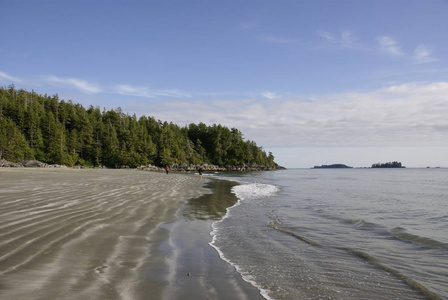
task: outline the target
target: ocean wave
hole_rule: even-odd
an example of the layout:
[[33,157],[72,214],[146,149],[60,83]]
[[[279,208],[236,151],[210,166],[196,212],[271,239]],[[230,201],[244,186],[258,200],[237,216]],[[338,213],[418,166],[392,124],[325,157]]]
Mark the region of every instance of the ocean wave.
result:
[[381,225],[376,223],[370,222],[366,220],[360,219],[341,219],[343,223],[351,225],[354,225],[357,229],[364,230],[384,230],[384,226]]
[[234,267],[237,272],[241,275],[243,280],[249,283],[259,290],[261,295],[266,299],[270,300],[272,299],[269,295],[269,291],[260,286],[249,272],[245,272],[240,266],[225,256],[223,252],[216,243],[219,237],[219,224],[229,217],[229,213],[232,209],[241,204],[241,200],[257,199],[267,197],[275,194],[279,190],[276,186],[268,184],[258,183],[250,183],[248,184],[244,184],[238,185],[233,187],[231,191],[236,195],[239,200],[232,206],[227,208],[227,212],[222,218],[221,220],[215,221],[212,225],[212,230],[210,234],[212,237],[212,241],[208,244],[212,247],[217,251],[221,259]]
[[396,227],[391,229],[390,228],[389,232],[392,236],[401,241],[407,242],[428,248],[433,249],[441,249],[447,251],[448,251],[448,244],[430,238],[424,237],[407,232],[405,228],[400,227]]
[[434,300],[439,300],[443,299],[422,284],[404,274],[390,266],[380,263],[377,258],[365,252],[356,249],[352,249],[347,247],[334,247],[337,249],[348,252],[355,256],[380,269],[387,272],[392,275],[406,283],[409,287],[418,292],[422,295],[429,299]]
[[366,252],[357,249],[353,249],[349,247],[343,247],[323,245],[317,242],[296,233],[291,229],[287,227],[281,227],[282,223],[278,220],[274,220],[266,224],[270,227],[278,231],[293,237],[303,242],[316,247],[323,248],[331,249],[331,248],[347,252],[354,256],[363,260],[373,266],[381,270],[385,271],[394,276],[405,283],[411,288],[427,298],[433,300],[440,300],[441,298],[436,294],[430,290],[421,283],[407,276],[391,266],[381,263],[377,258],[370,254]]
[[310,245],[318,247],[322,247],[322,245],[321,244],[317,242],[307,238],[292,231],[287,229],[288,228],[284,227],[278,226],[282,223],[278,220],[274,220],[266,224],[270,227],[276,230],[284,233],[293,237]]
[[242,279],[250,284],[259,290],[261,296],[266,299],[269,300],[275,300],[269,296],[270,292],[270,291],[264,288],[255,281],[253,277],[249,272],[245,272],[242,267],[228,259],[221,250],[216,244],[216,235],[213,235],[212,243],[210,241],[209,245],[215,249],[218,253],[221,259],[226,262],[230,265],[234,267],[236,271],[240,274]]
[[273,185],[261,183],[251,183],[249,184],[244,184],[232,187],[232,191],[239,199],[243,200],[260,198],[267,197],[273,195],[278,192],[279,188]]
[[343,222],[349,224],[356,226],[357,229],[364,230],[375,230],[383,235],[391,236],[393,238],[401,242],[411,243],[429,249],[441,250],[448,251],[448,243],[446,243],[430,238],[410,233],[406,229],[402,227],[387,228],[379,224],[369,222],[365,220],[359,219],[343,219]]

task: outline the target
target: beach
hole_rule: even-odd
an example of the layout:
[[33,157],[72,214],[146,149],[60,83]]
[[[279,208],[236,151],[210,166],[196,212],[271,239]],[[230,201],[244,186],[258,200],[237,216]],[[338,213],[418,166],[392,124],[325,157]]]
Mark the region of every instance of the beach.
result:
[[0,299],[232,299],[263,299],[258,290],[242,279],[232,266],[221,260],[217,251],[209,245],[212,223],[224,215],[227,207],[237,200],[230,192],[231,182],[199,178],[192,174],[160,173],[129,170],[48,168],[5,168],[0,170]]

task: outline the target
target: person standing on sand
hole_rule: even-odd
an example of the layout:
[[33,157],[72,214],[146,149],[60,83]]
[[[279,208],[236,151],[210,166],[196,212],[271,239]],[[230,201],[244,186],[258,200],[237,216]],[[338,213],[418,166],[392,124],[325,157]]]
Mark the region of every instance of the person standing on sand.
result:
[[165,169],[167,175],[168,174],[169,174],[170,169],[167,165]]

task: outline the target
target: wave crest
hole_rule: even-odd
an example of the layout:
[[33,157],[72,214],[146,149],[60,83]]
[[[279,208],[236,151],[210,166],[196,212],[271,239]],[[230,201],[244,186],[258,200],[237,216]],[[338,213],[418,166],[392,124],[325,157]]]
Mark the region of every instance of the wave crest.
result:
[[424,237],[407,232],[405,228],[400,227],[397,227],[393,228],[389,231],[391,235],[395,237],[396,239],[418,245],[428,248],[433,249],[441,249],[447,251],[448,251],[448,244],[430,238]]
[[273,195],[278,192],[279,188],[276,186],[268,184],[260,183],[249,183],[251,184],[246,184],[235,186],[232,188],[232,192],[240,199],[244,200],[251,199],[266,197]]

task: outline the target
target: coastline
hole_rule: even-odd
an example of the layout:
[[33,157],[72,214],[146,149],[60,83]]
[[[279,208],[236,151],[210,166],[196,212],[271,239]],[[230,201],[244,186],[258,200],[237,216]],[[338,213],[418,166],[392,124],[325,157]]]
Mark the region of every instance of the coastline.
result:
[[[240,275],[229,265],[221,260],[217,252],[209,244],[212,219],[191,218],[198,209],[186,213],[194,202],[201,203],[221,196],[221,191],[213,193],[216,188],[204,187],[204,183],[211,184],[216,181],[183,174],[168,174],[129,170],[46,168],[2,168],[0,173],[0,294],[6,299],[147,299],[148,295],[155,299],[174,299],[177,295],[213,295],[218,295],[217,299],[234,299],[237,292],[241,299],[257,299],[258,290],[242,280]],[[184,272],[184,265],[189,271]],[[205,269],[209,273],[201,273]],[[187,276],[190,271],[193,276]]]
[[[232,165],[222,166],[206,164],[201,164],[197,165],[191,164],[173,164],[168,166],[170,171],[179,172],[196,172],[200,169],[211,172],[222,171],[230,172],[231,171],[267,171],[284,170],[287,168],[280,166],[267,166],[254,164]],[[112,169],[101,166],[97,167],[79,166],[71,166],[45,163],[35,160],[25,160],[18,162],[11,162],[4,159],[0,159],[0,168],[62,168],[85,169]],[[153,165],[143,165],[139,167],[133,168],[125,166],[114,168],[117,169],[133,169],[147,171],[165,172],[166,167],[162,167]]]
[[230,300],[237,299],[265,299],[257,288],[245,281],[232,265],[223,260],[215,247],[210,244],[212,240],[211,233],[213,223],[222,219],[227,212],[227,208],[234,205],[238,200],[235,195],[231,193],[231,187],[237,184],[233,182],[216,179],[207,179],[204,187],[211,191],[198,197],[189,199],[179,208],[178,217],[175,221],[162,226],[169,231],[168,239],[163,242],[160,247],[166,258],[164,267],[170,275],[167,281],[167,288],[162,299],[226,299]]

